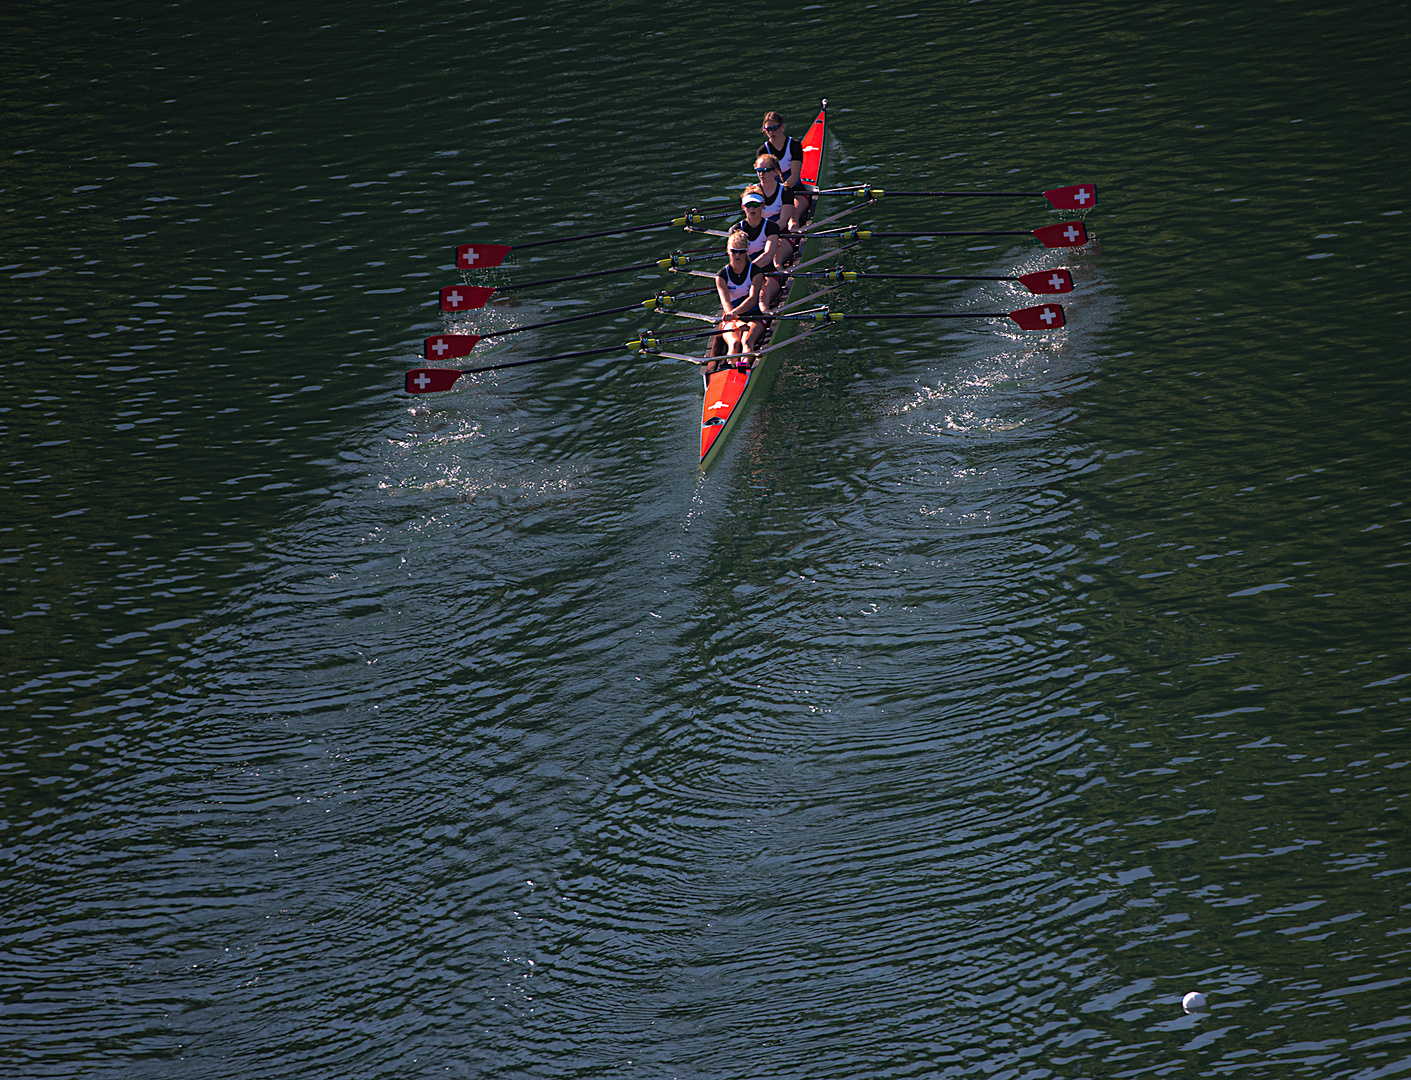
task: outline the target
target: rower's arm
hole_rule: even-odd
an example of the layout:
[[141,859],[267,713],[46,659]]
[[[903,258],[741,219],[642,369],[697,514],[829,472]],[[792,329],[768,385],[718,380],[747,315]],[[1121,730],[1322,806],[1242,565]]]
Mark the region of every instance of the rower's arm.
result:
[[729,299],[728,293],[723,282],[717,276],[716,281],[717,291],[723,313],[727,315],[731,313],[731,305]]

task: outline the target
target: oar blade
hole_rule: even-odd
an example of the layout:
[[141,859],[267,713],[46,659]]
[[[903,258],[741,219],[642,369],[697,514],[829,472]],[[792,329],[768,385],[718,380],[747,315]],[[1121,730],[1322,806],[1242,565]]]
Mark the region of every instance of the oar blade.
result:
[[1080,221],[1069,221],[1046,226],[1032,231],[1032,235],[1047,248],[1059,248],[1078,247],[1087,243],[1088,237],[1084,224]]
[[477,335],[433,335],[424,339],[424,357],[429,360],[446,360],[468,356],[481,338]]
[[495,268],[500,265],[513,247],[505,244],[462,244],[456,248],[456,264],[459,268],[470,270]]
[[443,312],[458,312],[482,308],[496,290],[491,287],[458,285],[443,287],[440,291],[440,307]]
[[410,394],[441,392],[450,390],[464,372],[457,369],[433,368],[417,368],[406,371],[405,382],[406,392]]
[[1016,310],[1009,313],[1010,318],[1026,331],[1056,329],[1064,326],[1066,322],[1062,306],[1056,303],[1050,303]]
[[1044,196],[1054,208],[1062,210],[1088,210],[1096,205],[1097,194],[1094,184],[1079,184],[1044,191]]
[[1033,294],[1040,295],[1069,293],[1073,288],[1073,280],[1069,270],[1061,268],[1031,273],[1019,276],[1018,280]]

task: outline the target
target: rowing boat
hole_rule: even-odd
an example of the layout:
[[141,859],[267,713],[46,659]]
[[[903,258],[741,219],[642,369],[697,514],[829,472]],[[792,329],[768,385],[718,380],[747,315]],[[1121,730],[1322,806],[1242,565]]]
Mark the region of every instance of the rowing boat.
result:
[[[799,177],[812,197],[802,222],[796,224],[797,243],[774,309],[766,316],[744,316],[765,321],[763,338],[751,352],[729,355],[717,315],[680,310],[677,300],[716,291],[714,287],[669,294],[664,291],[644,301],[476,334],[457,332],[430,335],[424,342],[424,358],[439,361],[468,356],[481,340],[643,310],[709,324],[710,330],[662,334],[643,329],[637,339],[618,344],[460,368],[420,367],[406,371],[404,387],[409,395],[449,391],[462,376],[544,363],[626,352],[694,363],[702,370],[703,386],[699,464],[704,470],[720,452],[771,352],[846,320],[1008,319],[1025,331],[1061,330],[1066,321],[1062,305],[1050,302],[1010,311],[846,313],[808,304],[851,281],[894,278],[914,280],[1016,282],[1033,294],[1059,294],[1073,291],[1072,275],[1065,267],[1025,274],[968,275],[847,270],[842,267],[810,271],[808,267],[839,256],[871,238],[1031,236],[1050,249],[1081,247],[1090,240],[1081,219],[1030,229],[941,230],[894,232],[834,223],[885,198],[1044,198],[1053,209],[1088,211],[1095,205],[1096,189],[1089,183],[1029,192],[947,191],[896,191],[862,183],[827,189],[819,184],[824,165],[827,99],[803,140]],[[700,207],[665,220],[516,243],[465,243],[456,248],[456,264],[469,273],[497,268],[511,251],[676,227],[721,238],[729,234],[704,227],[711,219],[734,217],[739,206]],[[716,274],[687,267],[694,261],[720,257],[719,247],[705,247],[642,263],[497,286],[465,282],[441,288],[441,311],[467,314],[483,307],[494,294],[654,269],[714,280]],[[710,338],[709,356],[665,351],[662,344],[701,337]],[[826,217],[814,218],[820,198],[832,196],[862,200]],[[793,283],[808,279],[824,284],[823,288],[798,298],[791,297]],[[826,237],[837,245],[825,254],[808,257],[809,243]],[[813,325],[781,340],[775,340],[782,325],[796,321]]]
[[[734,421],[743,411],[744,404],[757,381],[765,356],[814,331],[805,331],[784,341],[772,342],[782,323],[776,320],[768,324],[751,363],[746,366],[727,366],[711,372],[711,364],[703,368],[703,397],[700,442],[700,466],[705,469],[717,456]],[[821,110],[801,143],[804,151],[800,179],[807,184],[817,188],[822,173],[826,130],[826,98]],[[790,308],[789,294],[794,278],[787,278],[775,305],[780,310]],[[722,334],[712,339],[710,357],[722,357],[727,350]],[[807,238],[797,244],[789,270],[801,265]],[[812,199],[802,226],[805,230],[812,220],[818,201]]]

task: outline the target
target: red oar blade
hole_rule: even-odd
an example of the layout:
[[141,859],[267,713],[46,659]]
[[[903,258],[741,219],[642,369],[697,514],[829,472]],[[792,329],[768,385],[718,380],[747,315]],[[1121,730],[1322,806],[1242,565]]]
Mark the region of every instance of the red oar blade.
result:
[[1056,294],[1072,292],[1073,283],[1070,271],[1062,268],[1022,275],[1017,279],[1028,288],[1032,294]]
[[424,357],[429,360],[442,360],[458,358],[469,355],[480,339],[479,335],[434,335],[424,339]]
[[1094,184],[1081,184],[1046,190],[1043,194],[1054,208],[1062,210],[1088,210],[1096,205],[1096,189]]
[[456,265],[462,269],[487,269],[499,266],[511,250],[511,245],[499,244],[462,244],[456,248]]
[[405,387],[407,393],[413,394],[449,391],[463,373],[458,369],[417,368],[406,372]]
[[1063,308],[1057,302],[1016,310],[1009,313],[1009,317],[1025,330],[1043,330],[1063,327],[1066,323]]
[[1068,221],[1046,226],[1032,231],[1032,235],[1048,248],[1078,247],[1086,243],[1088,238],[1084,224],[1080,221]]
[[460,285],[443,287],[440,291],[440,309],[445,312],[456,312],[482,308],[496,290],[491,287],[483,287]]

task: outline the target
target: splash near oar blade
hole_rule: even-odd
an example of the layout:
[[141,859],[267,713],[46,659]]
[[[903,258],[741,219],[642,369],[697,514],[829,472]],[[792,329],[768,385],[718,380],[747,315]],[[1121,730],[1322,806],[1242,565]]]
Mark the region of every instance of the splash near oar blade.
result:
[[1058,294],[1072,292],[1073,283],[1070,271],[1063,268],[1020,275],[1018,279],[1032,294]]
[[462,244],[456,248],[456,265],[462,269],[489,269],[499,266],[511,250],[513,246],[504,244]]
[[1057,329],[1064,326],[1066,322],[1062,306],[1056,303],[1052,303],[1011,311],[1008,316],[1025,331]]
[[460,285],[443,287],[440,291],[440,307],[443,312],[456,312],[482,308],[496,290],[490,287]]
[[1054,208],[1062,210],[1088,210],[1096,205],[1096,189],[1094,184],[1081,184],[1047,190],[1042,193]]
[[459,358],[469,355],[481,338],[477,335],[434,335],[424,339],[424,357],[429,360],[442,360]]
[[464,372],[455,369],[418,368],[406,371],[405,382],[405,391],[410,394],[441,392],[450,390]]
[[1080,221],[1069,221],[1046,226],[1032,231],[1032,235],[1047,248],[1079,247],[1088,242],[1088,236],[1084,224]]

